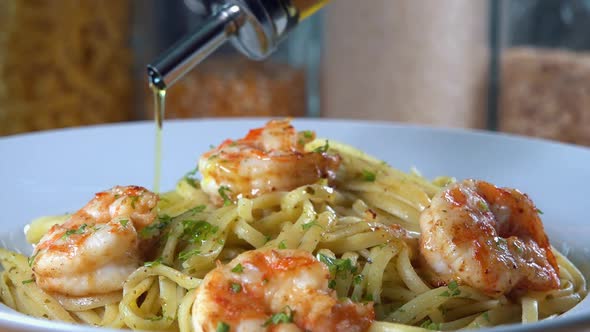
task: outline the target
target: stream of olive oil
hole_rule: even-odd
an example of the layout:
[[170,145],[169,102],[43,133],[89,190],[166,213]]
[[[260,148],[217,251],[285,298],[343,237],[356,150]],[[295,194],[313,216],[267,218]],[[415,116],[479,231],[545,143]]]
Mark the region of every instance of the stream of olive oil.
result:
[[160,188],[161,175],[162,157],[162,136],[163,122],[165,111],[165,103],[166,89],[160,89],[152,85],[151,88],[153,92],[154,98],[154,118],[156,126],[155,137],[155,147],[154,170],[154,174],[153,191],[159,194]]

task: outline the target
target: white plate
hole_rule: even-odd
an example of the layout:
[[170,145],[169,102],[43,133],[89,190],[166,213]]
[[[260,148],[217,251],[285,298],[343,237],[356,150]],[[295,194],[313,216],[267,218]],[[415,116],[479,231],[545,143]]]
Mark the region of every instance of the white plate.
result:
[[[328,120],[295,120],[294,124],[298,130],[313,129],[320,136],[348,143],[384,160],[395,167],[406,171],[415,165],[425,176],[450,175],[460,178],[481,178],[499,185],[515,187],[529,194],[542,211],[546,229],[554,245],[574,261],[583,271],[586,277],[590,277],[590,229],[588,189],[590,182],[590,149],[533,139],[471,131],[437,129],[371,122]],[[25,242],[22,229],[32,218],[76,210],[91,198],[94,193],[116,185],[134,184],[152,187],[154,160],[154,127],[152,122],[62,130],[0,138],[0,208],[0,245],[30,253],[30,248]],[[176,180],[195,167],[200,154],[223,139],[243,137],[248,129],[261,126],[266,122],[262,119],[171,121],[165,122],[164,137],[162,190],[173,189]],[[87,331],[89,327],[79,327],[30,318],[0,305],[0,330],[73,331]],[[590,301],[586,299],[570,312],[554,320],[521,326],[521,330],[572,327],[590,329]],[[519,326],[509,326],[511,331]],[[507,330],[501,326],[496,330]]]

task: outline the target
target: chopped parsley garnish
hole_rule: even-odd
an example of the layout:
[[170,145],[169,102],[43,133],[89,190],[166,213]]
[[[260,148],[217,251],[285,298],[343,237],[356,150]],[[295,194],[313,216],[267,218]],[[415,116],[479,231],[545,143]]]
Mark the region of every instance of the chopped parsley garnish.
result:
[[149,261],[144,263],[144,266],[149,267],[157,266],[158,265],[162,264],[162,257],[160,257],[153,261]]
[[367,294],[364,296],[364,300],[367,301],[373,301],[374,299],[372,294]]
[[304,132],[303,130],[303,135],[304,137],[309,139],[313,138],[313,132],[309,130],[305,130]]
[[231,287],[232,292],[237,293],[241,292],[242,288],[241,284],[237,283],[231,283],[230,289]]
[[425,329],[432,330],[440,330],[440,325],[439,323],[435,323],[430,320],[426,320],[419,326]]
[[478,203],[477,203],[480,210],[485,212],[489,212],[490,210],[488,205],[485,201],[481,200],[479,200]]
[[130,202],[131,207],[135,209],[136,206],[135,205],[138,200],[139,200],[139,196],[137,196],[131,195],[133,196],[129,196]]
[[302,229],[305,230],[307,230],[314,226],[322,227],[320,226],[322,225],[318,224],[317,220],[315,220],[310,222],[309,222],[302,225]]
[[39,253],[38,252],[28,258],[28,264],[30,268],[33,264],[36,258]]
[[219,187],[218,192],[220,196],[223,200],[223,205],[226,206],[230,205],[232,203],[231,199],[227,196],[227,192],[231,192],[231,190],[229,187],[225,186],[220,186],[220,189]]
[[375,173],[367,170],[362,170],[362,179],[365,181],[369,182],[373,182],[376,180],[376,176]]
[[228,332],[230,331],[230,327],[227,323],[223,322],[219,322],[216,328],[216,332]]
[[158,217],[158,221],[155,222],[143,228],[140,232],[140,236],[143,238],[149,238],[159,234],[160,231],[167,227],[170,223],[172,218],[170,216],[166,215],[162,215]]
[[458,283],[454,280],[452,281],[448,284],[448,288],[453,291],[457,289],[458,289]]
[[182,223],[183,227],[183,231],[182,238],[192,243],[201,242],[206,241],[209,237],[217,232],[219,228],[203,220],[183,220]]
[[320,253],[317,255],[317,259],[327,265],[328,268],[331,274],[335,276],[340,276],[345,278],[347,273],[356,273],[357,269],[352,263],[351,259],[339,259],[330,257]]
[[541,215],[544,214],[543,211],[537,208],[536,207],[536,212]]
[[239,262],[235,267],[231,269],[231,272],[236,273],[242,273],[243,271],[243,267]]
[[448,290],[446,290],[440,294],[439,295],[439,296],[444,297],[450,297],[450,294]]
[[195,207],[188,210],[190,213],[194,214],[202,212],[206,209],[206,205],[199,205]]
[[23,279],[22,284],[26,284],[34,282],[34,279],[27,279],[29,280],[24,280]]
[[324,145],[316,148],[313,151],[313,152],[324,153],[328,151],[329,149],[329,144],[328,140],[326,140]]
[[183,261],[183,262],[187,260],[191,257],[195,255],[200,254],[200,250],[196,249],[191,249],[193,250],[188,250],[180,252],[178,256],[179,260]]
[[279,243],[278,248],[281,249],[287,249],[287,247],[285,243],[285,240],[283,240]]
[[335,289],[336,285],[336,280],[333,279],[329,281],[328,286],[331,289]]
[[128,225],[129,220],[127,219],[121,219],[123,220],[119,220],[120,224],[124,227],[126,227],[127,223]]
[[486,311],[487,312],[483,313],[482,317],[488,322],[490,322],[489,313]]
[[448,290],[446,290],[438,296],[446,297],[450,297],[457,296],[461,294],[461,291],[459,290],[459,286],[457,282],[453,280],[448,285]]
[[513,243],[513,244],[519,254],[522,254],[524,250],[523,249],[518,243],[514,242]]
[[88,226],[87,224],[82,224],[79,228],[75,229],[69,229],[63,234],[62,238],[64,238],[64,239],[72,235],[77,234],[83,234],[85,230]]
[[364,278],[364,276],[360,274],[353,276],[353,284],[356,285],[360,285],[362,282]]
[[294,313],[291,308],[287,306],[285,310],[285,312],[280,312],[272,315],[263,325],[263,327],[266,327],[270,325],[277,325],[283,323],[289,323],[293,322],[293,313]]
[[195,176],[198,171],[198,165],[196,168],[186,173],[184,177],[183,178],[187,183],[193,187],[197,187],[198,180]]
[[497,246],[502,246],[507,244],[507,243],[506,239],[505,239],[501,237],[495,237],[494,240]]

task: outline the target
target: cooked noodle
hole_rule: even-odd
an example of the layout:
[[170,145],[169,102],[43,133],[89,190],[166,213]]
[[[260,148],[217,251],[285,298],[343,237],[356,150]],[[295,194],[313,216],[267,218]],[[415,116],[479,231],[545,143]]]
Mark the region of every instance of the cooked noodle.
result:
[[[0,275],[0,297],[6,305],[26,314],[56,320],[119,328],[192,331],[191,311],[196,289],[207,272],[214,268],[216,261],[226,262],[247,250],[264,247],[305,249],[331,267],[333,281],[331,285],[340,297],[349,297],[355,301],[373,301],[377,318],[370,331],[415,331],[417,327],[445,330],[494,326],[501,324],[536,321],[556,316],[572,308],[586,295],[586,279],[571,262],[554,249],[560,269],[561,285],[559,289],[542,292],[529,292],[509,297],[492,298],[471,287],[454,283],[433,289],[418,262],[418,215],[428,206],[433,195],[453,179],[445,178],[429,181],[416,173],[406,174],[346,145],[330,142],[331,151],[341,154],[343,163],[333,188],[324,182],[307,185],[288,192],[273,192],[251,199],[241,198],[234,204],[217,208],[212,205],[193,179],[186,177],[179,182],[175,190],[161,195],[158,220],[141,234],[161,236],[158,248],[151,260],[128,277],[122,293],[74,300],[51,296],[36,286],[26,257],[4,249],[0,249],[0,261],[6,270]],[[46,219],[31,224],[28,234],[41,234],[52,224],[64,219]],[[325,143],[318,139],[306,148],[312,149]]]

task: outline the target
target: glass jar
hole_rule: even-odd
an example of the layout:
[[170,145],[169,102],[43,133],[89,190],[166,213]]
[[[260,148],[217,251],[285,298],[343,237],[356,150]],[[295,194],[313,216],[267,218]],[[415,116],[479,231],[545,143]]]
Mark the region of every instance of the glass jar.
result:
[[28,131],[129,120],[132,116],[133,103],[132,94],[132,55],[130,47],[131,28],[130,24],[131,2],[127,0],[80,1],[76,0],[53,1],[49,0],[2,0],[0,4],[0,106],[0,135],[13,134]]
[[587,36],[590,25],[590,0],[564,0],[560,1],[540,0],[509,1],[504,0],[500,2],[499,21],[499,79],[498,110],[497,117],[499,130],[512,133],[534,136],[566,142],[590,146],[590,80],[590,40]]

